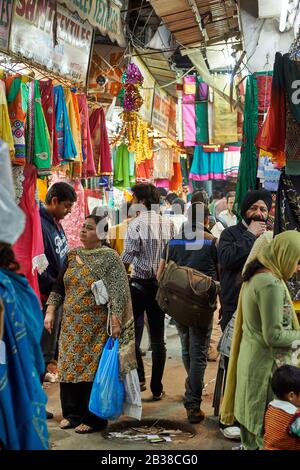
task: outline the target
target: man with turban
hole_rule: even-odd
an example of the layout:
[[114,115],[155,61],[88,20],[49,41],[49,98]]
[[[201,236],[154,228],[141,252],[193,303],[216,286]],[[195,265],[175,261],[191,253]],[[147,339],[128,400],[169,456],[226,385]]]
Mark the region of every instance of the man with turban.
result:
[[241,209],[242,220],[237,225],[227,228],[222,232],[219,243],[218,252],[218,258],[220,266],[220,272],[221,294],[220,294],[222,318],[220,324],[223,331],[230,320],[237,307],[238,300],[240,289],[240,276],[245,263],[248,256],[256,239],[267,230],[266,222],[272,205],[272,198],[271,193],[265,190],[253,190],[247,194],[242,204]]

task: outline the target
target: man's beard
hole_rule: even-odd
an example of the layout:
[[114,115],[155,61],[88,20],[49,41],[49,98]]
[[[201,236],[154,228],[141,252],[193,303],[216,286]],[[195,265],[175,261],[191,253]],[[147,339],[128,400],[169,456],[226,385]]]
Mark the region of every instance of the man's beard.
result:
[[254,216],[250,218],[246,218],[245,221],[248,226],[249,226],[252,221],[264,222],[265,224],[267,221],[267,219],[262,218],[258,216]]

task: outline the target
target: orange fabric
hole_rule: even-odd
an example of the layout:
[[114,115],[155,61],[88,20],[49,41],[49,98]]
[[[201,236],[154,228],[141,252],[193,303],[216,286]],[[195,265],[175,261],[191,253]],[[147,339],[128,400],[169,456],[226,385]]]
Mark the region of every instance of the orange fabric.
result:
[[170,191],[178,191],[182,186],[182,175],[180,162],[179,162],[174,163],[173,161],[173,165],[174,173],[172,179],[171,178],[169,187]]
[[[25,137],[26,119],[27,113],[23,110],[22,105],[22,93],[21,86],[15,98],[10,102],[8,99],[8,109],[14,142],[15,148],[15,154],[14,158],[12,162],[15,165],[20,165],[24,166],[26,163],[26,152]],[[12,76],[8,76],[5,81],[6,87],[6,95],[8,96],[15,79],[23,77],[19,74]]]
[[296,437],[292,437],[288,435],[288,427],[293,417],[294,416],[281,409],[269,405],[265,417],[265,425],[264,446],[264,450],[300,450],[300,439]]

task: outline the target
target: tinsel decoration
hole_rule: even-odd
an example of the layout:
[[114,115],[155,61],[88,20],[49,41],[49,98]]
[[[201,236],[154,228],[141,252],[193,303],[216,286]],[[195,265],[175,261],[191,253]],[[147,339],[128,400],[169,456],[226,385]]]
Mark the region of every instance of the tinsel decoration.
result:
[[125,85],[142,85],[144,80],[144,79],[139,69],[134,63],[130,63],[127,68],[126,73],[126,78]]
[[125,111],[138,111],[142,105],[143,104],[143,100],[141,96],[137,85],[131,85],[126,85],[126,89],[124,97],[124,102],[123,106]]

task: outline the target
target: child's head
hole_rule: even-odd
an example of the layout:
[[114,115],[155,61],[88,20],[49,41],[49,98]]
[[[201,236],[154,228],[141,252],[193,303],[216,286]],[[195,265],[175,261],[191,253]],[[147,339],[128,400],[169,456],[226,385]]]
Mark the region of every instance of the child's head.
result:
[[300,369],[297,367],[289,365],[283,365],[276,370],[273,375],[271,385],[273,391],[277,398],[281,400],[288,401],[293,404],[297,407],[300,407]]

